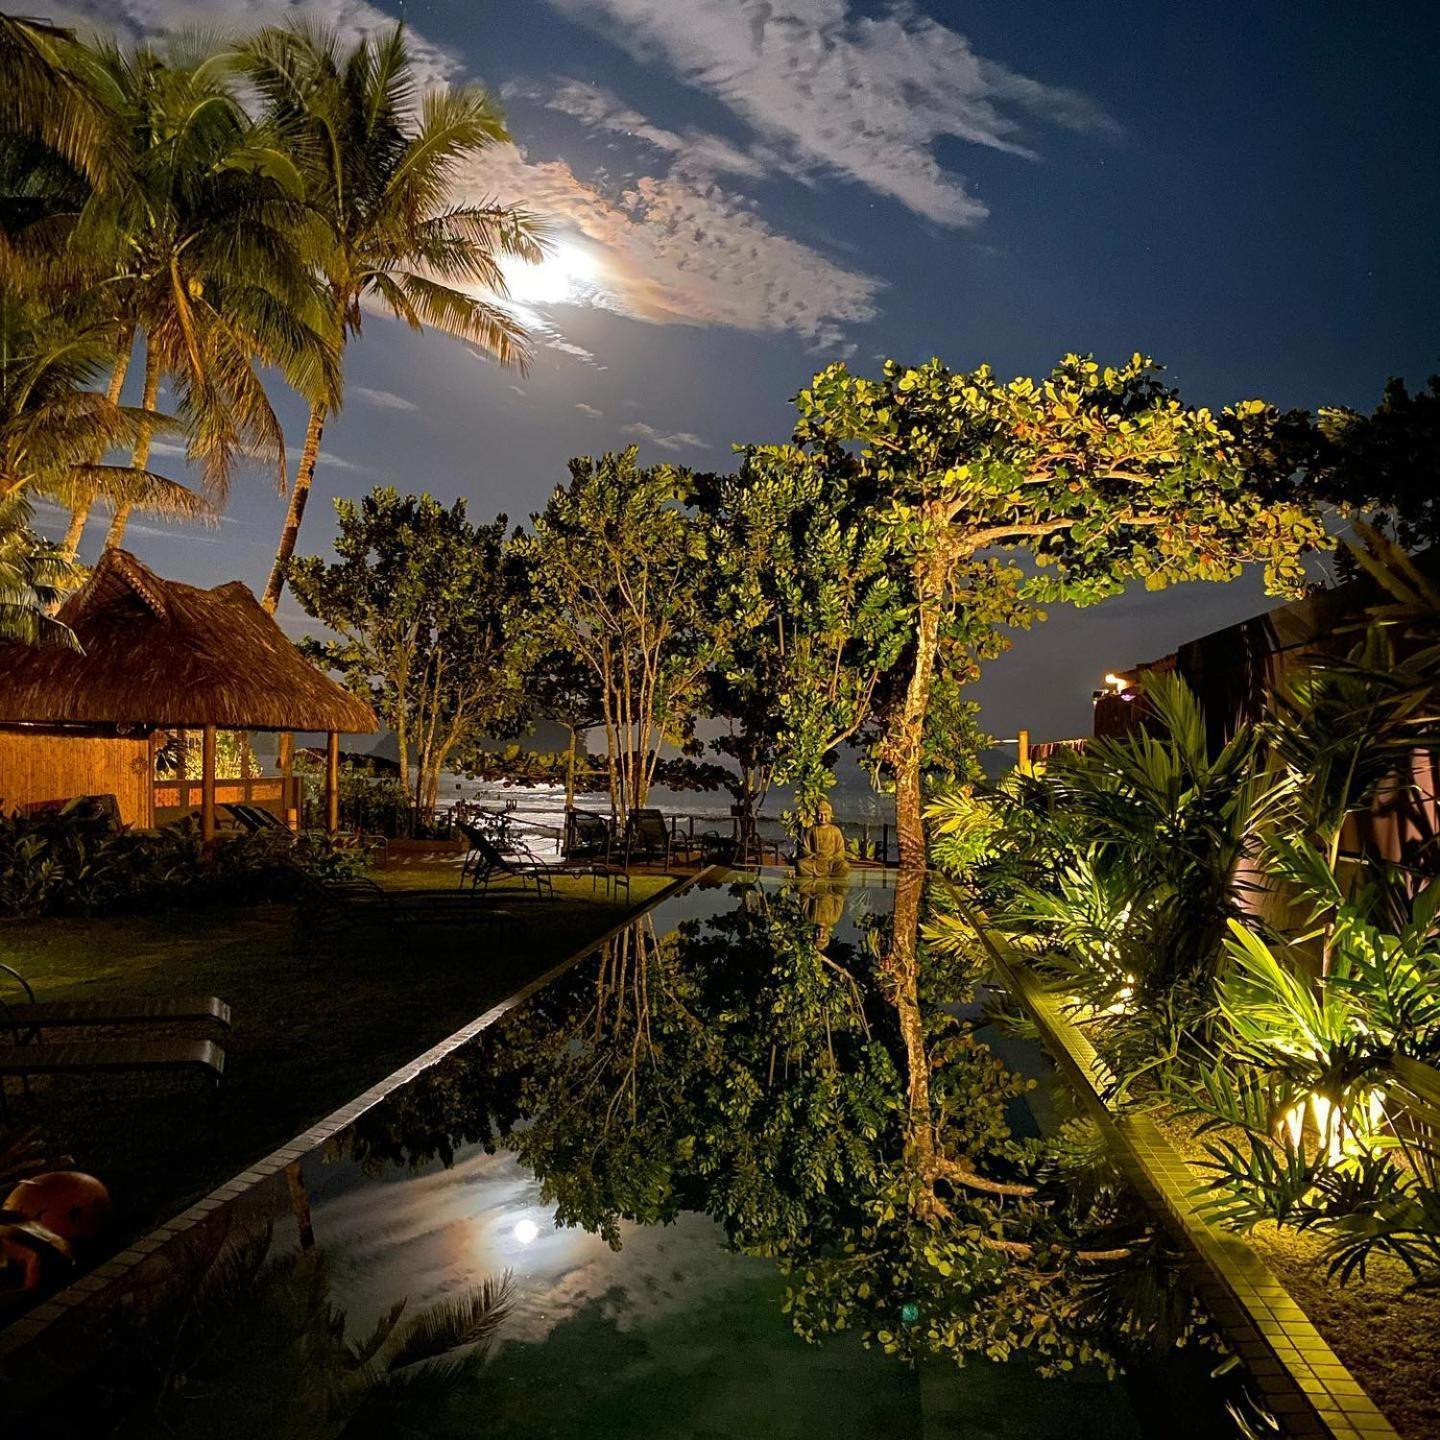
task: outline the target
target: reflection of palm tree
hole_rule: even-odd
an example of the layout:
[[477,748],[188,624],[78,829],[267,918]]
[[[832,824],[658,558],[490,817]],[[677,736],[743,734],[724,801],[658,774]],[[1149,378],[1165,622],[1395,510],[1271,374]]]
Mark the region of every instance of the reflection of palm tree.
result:
[[[404,1433],[407,1420],[428,1412],[477,1376],[511,1308],[514,1287],[508,1273],[408,1316],[404,1298],[390,1307],[362,1340],[351,1339],[347,1311],[334,1301],[324,1252],[307,1249],[267,1262],[272,1234],[266,1228],[195,1257],[197,1275],[180,1289],[185,1299],[147,1317],[144,1328],[110,1357],[110,1384],[85,1388],[106,1410],[107,1425],[118,1415],[149,1416],[167,1433],[213,1436],[266,1434],[273,1440],[372,1440]],[[84,1417],[70,1413],[62,1419],[78,1426]]]

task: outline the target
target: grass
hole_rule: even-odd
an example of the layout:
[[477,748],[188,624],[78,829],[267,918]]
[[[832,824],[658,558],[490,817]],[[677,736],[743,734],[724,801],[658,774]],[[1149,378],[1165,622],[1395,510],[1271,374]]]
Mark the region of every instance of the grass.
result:
[[[294,906],[281,904],[198,909],[156,914],[0,922],[0,959],[26,975],[40,999],[101,999],[124,996],[219,995],[233,1007],[224,1078],[217,1090],[180,1077],[84,1076],[35,1083],[32,1100],[20,1099],[11,1081],[10,1125],[37,1127],[46,1150],[105,1180],[116,1201],[116,1223],[108,1242],[117,1247],[192,1202],[608,929],[670,882],[670,876],[635,875],[629,901],[592,890],[590,879],[559,878],[554,903],[505,885],[477,904],[509,910],[519,922],[509,931],[474,924],[369,928],[330,938],[323,946],[302,953],[293,936]],[[375,873],[386,889],[454,887],[458,861],[440,861],[413,861]]]

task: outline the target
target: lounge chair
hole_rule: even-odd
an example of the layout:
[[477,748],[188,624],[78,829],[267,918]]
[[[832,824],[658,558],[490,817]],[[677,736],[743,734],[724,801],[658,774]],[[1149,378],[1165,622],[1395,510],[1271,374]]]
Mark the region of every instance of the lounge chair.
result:
[[582,810],[572,810],[567,813],[564,853],[566,859],[609,859],[614,839],[611,825],[605,817],[596,813]]
[[[218,808],[227,814],[237,826],[248,834],[292,834],[287,824],[272,812],[263,807],[246,803],[222,803]],[[355,847],[378,853],[382,859],[388,858],[388,839],[382,835],[358,831],[348,832],[343,830],[334,837],[337,844],[348,848]],[[313,829],[302,833],[319,837],[327,835],[326,831]]]
[[635,809],[630,812],[626,837],[626,867],[634,860],[659,860],[666,868],[670,866],[675,845],[675,841],[661,811],[657,809]]
[[284,831],[288,833],[288,826],[274,813],[259,806],[243,803],[223,803],[218,808],[224,812],[242,829],[251,834],[273,831]]
[[65,1000],[37,1001],[30,983],[14,968],[0,962],[0,977],[8,976],[23,993],[23,1000],[8,1001],[0,994],[0,1025],[10,1029],[18,1040],[40,1040],[43,1030],[87,1027],[182,1023],[212,1023],[225,1030],[231,1025],[231,1007],[216,996],[132,997],[115,1000]]
[[218,1082],[224,1071],[224,1049],[211,1040],[167,1039],[55,1044],[40,1042],[0,1044],[0,1114],[4,1113],[5,1098],[3,1077],[16,1076],[27,1082],[32,1075],[105,1073],[129,1071],[178,1071],[197,1070],[208,1079]]
[[542,862],[520,843],[512,840],[510,852],[502,850],[496,842],[474,825],[462,822],[457,825],[470,847],[462,863],[461,886],[468,880],[473,890],[486,891],[493,878],[509,876],[535,885],[537,896],[548,894],[554,898],[553,877],[554,867]]

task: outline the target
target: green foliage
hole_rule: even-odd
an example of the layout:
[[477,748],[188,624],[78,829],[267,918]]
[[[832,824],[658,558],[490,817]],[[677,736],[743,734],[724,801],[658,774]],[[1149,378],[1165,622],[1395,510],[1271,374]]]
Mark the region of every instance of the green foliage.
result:
[[469,522],[463,498],[447,508],[427,494],[402,496],[392,487],[378,487],[359,501],[337,499],[336,561],[311,556],[292,563],[288,577],[299,604],[341,638],[304,641],[302,650],[339,675],[348,688],[367,699],[397,734],[404,778],[413,744],[418,772],[414,788],[417,810],[428,815],[436,805],[440,773],[460,748],[479,734],[500,733],[522,713],[529,640],[520,590],[504,553],[506,517],[481,526]]
[[711,622],[702,600],[702,545],[697,525],[680,503],[687,481],[670,467],[639,468],[635,446],[620,452],[571,460],[569,485],[557,487],[543,512],[533,517],[531,534],[517,536],[512,551],[527,576],[532,596],[531,634],[541,649],[566,651],[584,666],[593,684],[605,733],[612,806],[620,814],[645,804],[665,744],[693,756],[701,748],[693,732],[702,699],[702,683],[713,645]]
[[880,678],[897,662],[910,633],[889,568],[887,537],[870,523],[853,473],[791,446],[754,446],[745,451],[735,475],[698,477],[696,498],[704,528],[707,596],[720,632],[711,678],[711,710],[732,723],[732,733],[713,743],[753,775],[749,789],[761,798],[771,782],[795,786],[800,818],[809,819],[820,796],[833,784],[833,753],[865,725]]
[[268,833],[228,837],[206,848],[193,821],[151,832],[117,830],[108,819],[74,803],[56,815],[0,818],[0,914],[29,916],[63,913],[103,913],[120,909],[288,898],[296,893],[305,874],[337,879],[353,874],[362,862],[354,851],[342,851],[321,837]]
[[1402,379],[1391,377],[1375,410],[1366,416],[1350,409],[1322,409],[1320,416],[1321,441],[1308,481],[1322,501],[1371,515],[1371,520],[1408,550],[1420,550],[1440,540],[1440,503],[1436,497],[1435,476],[1440,470],[1440,376],[1431,376],[1426,386],[1411,392]]

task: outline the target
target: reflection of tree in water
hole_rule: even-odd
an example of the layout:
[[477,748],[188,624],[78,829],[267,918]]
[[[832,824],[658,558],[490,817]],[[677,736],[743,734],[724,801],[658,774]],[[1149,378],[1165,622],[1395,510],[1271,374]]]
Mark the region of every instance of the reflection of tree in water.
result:
[[[1140,1228],[1095,1154],[1088,1194],[1061,1185],[1056,1153],[1012,1134],[1006,1109],[1029,1085],[1008,1071],[959,1015],[971,992],[975,968],[967,955],[933,950],[898,968],[879,919],[861,950],[833,939],[834,915],[816,916],[816,895],[751,891],[732,913],[660,938],[645,921],[609,944],[595,967],[563,977],[467,1050],[361,1121],[351,1143],[366,1161],[448,1159],[461,1142],[506,1143],[534,1173],[560,1222],[598,1232],[618,1248],[621,1219],[652,1225],[691,1209],[714,1217],[740,1250],[776,1259],[791,1277],[787,1309],[804,1337],[852,1327],[893,1353],[1028,1354],[1047,1372],[1110,1359],[1118,1331],[1167,1343],[1190,1322],[1191,1308],[1168,1258]],[[1125,1297],[1149,1297],[1142,1316]],[[1063,1147],[1072,1165],[1081,1146]]]

